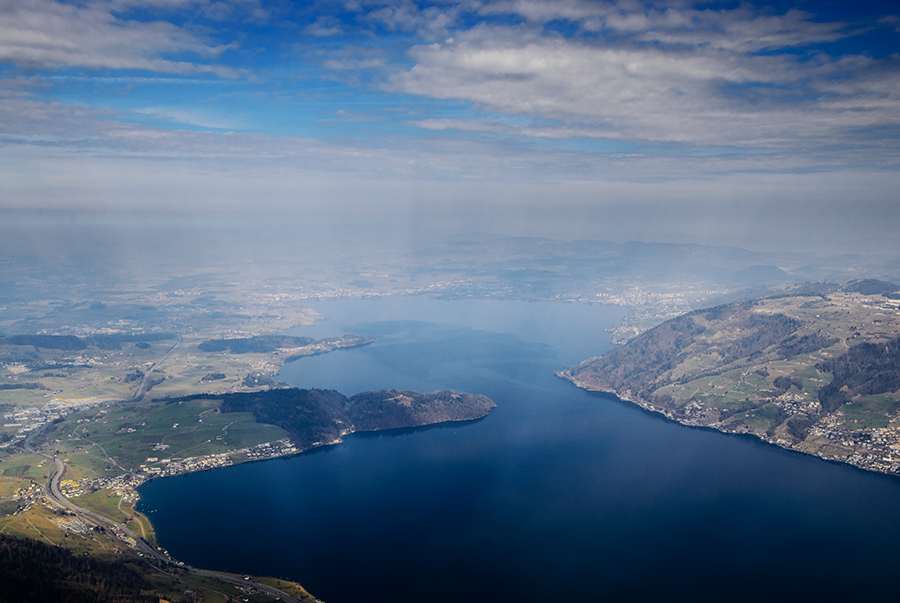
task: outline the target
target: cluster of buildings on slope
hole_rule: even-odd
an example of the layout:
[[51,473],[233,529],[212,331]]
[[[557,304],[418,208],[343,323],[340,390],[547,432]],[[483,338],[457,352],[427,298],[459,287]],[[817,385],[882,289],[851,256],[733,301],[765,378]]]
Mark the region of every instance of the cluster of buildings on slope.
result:
[[[850,429],[846,427],[841,412],[837,412],[822,418],[813,425],[806,440],[799,442],[794,442],[778,436],[771,436],[766,433],[752,432],[763,440],[781,447],[817,456],[826,460],[839,461],[852,465],[861,469],[894,475],[900,475],[900,426],[895,425],[879,428]],[[799,409],[809,413],[809,406]],[[711,425],[724,431],[721,426]]]
[[[99,490],[104,490],[122,498],[123,502],[132,503],[136,502],[139,496],[136,490],[142,484],[152,478],[176,475],[232,465],[236,463],[268,459],[295,454],[300,451],[287,439],[283,439],[223,453],[182,459],[149,457],[136,471],[110,477],[88,478],[77,480],[63,480],[60,484],[60,491],[67,498],[74,498]],[[27,510],[35,504],[46,504],[47,494],[43,485],[33,482],[27,486],[17,489],[10,498],[20,504],[14,515]],[[51,520],[62,529],[78,533],[85,532],[91,528],[84,524],[77,517],[66,514]],[[123,533],[119,536],[124,540],[132,540]]]
[[821,408],[820,403],[815,399],[807,398],[801,395],[789,393],[786,393],[774,398],[766,400],[772,403],[779,407],[788,417],[801,412],[809,414],[818,412]]
[[9,440],[0,444],[0,448],[18,445],[30,435],[51,423],[64,418],[73,412],[110,402],[102,399],[90,398],[80,400],[56,399],[39,408],[18,407],[13,412],[3,413],[4,427],[19,427],[14,436]]
[[[815,455],[823,459],[841,461],[862,469],[895,475],[900,475],[900,425],[891,425],[881,428],[867,428],[857,429],[847,428],[842,411],[836,412],[821,418],[811,427],[806,440],[798,442],[757,430],[749,432],[766,441],[781,447]],[[798,413],[814,416],[821,408],[817,401],[805,399],[801,395],[785,394],[769,401],[780,407],[788,417]],[[714,424],[709,426],[725,431],[729,431],[725,425]],[[827,442],[826,446],[822,449],[821,445]]]
[[16,490],[10,499],[19,503],[18,507],[11,515],[16,516],[31,509],[34,505],[42,505],[58,513],[47,519],[63,530],[83,535],[88,535],[92,527],[85,523],[78,517],[68,511],[61,512],[47,501],[43,486],[33,482],[27,486]]
[[84,536],[88,535],[92,528],[81,520],[81,519],[74,515],[62,515],[64,516],[54,517],[49,520],[63,530],[75,533]]
[[42,486],[34,482],[24,487],[16,489],[12,495],[11,500],[18,502],[20,507],[12,514],[17,515],[31,507],[34,504],[43,500],[44,493]]
[[111,477],[93,478],[85,478],[77,481],[67,480],[61,484],[61,492],[69,498],[91,491],[103,489],[123,498],[125,502],[133,502],[138,499],[136,488],[151,478],[170,476],[228,466],[236,463],[268,459],[296,454],[299,450],[286,439],[217,454],[185,458],[186,459],[149,457],[139,467],[137,471]]
[[837,412],[817,422],[810,431],[811,436],[827,439],[831,444],[845,448],[850,455],[842,461],[860,468],[891,474],[900,475],[900,426],[892,425],[881,428],[869,428],[853,430],[844,427],[841,412]]
[[174,458],[159,459],[158,457],[150,457],[139,466],[140,473],[150,478],[169,476],[227,466],[240,462],[255,460],[262,460],[295,454],[298,450],[287,438],[273,442],[270,442],[217,454],[180,459]]
[[[743,424],[739,430],[727,423],[704,421],[706,407],[695,402],[685,406],[686,412],[684,416],[678,416],[668,409],[656,406],[621,392],[612,392],[620,398],[631,402],[647,410],[661,414],[672,420],[685,425],[710,427],[726,433],[743,433],[754,435],[767,442],[785,448],[814,455],[827,460],[844,462],[862,469],[900,476],[900,425],[892,424],[882,428],[849,429],[845,426],[843,414],[839,411],[820,419],[811,428],[808,439],[797,443],[759,429],[752,429]],[[777,404],[788,416],[798,413],[813,414],[820,409],[818,401],[804,399],[801,395],[789,393],[767,401]],[[846,455],[829,455],[814,447],[816,438],[828,440],[831,450],[842,449]]]

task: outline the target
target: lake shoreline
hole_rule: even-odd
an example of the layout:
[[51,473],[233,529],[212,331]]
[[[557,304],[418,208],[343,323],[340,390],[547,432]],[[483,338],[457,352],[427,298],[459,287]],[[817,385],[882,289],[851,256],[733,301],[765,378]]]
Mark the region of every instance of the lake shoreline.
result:
[[704,424],[692,421],[685,421],[671,413],[634,398],[632,392],[628,391],[621,392],[613,388],[606,388],[591,385],[574,377],[571,373],[571,368],[554,373],[560,378],[570,382],[577,387],[586,391],[611,395],[623,402],[637,407],[646,412],[685,427],[709,430],[732,436],[747,437],[773,447],[814,458],[830,463],[853,468],[868,474],[882,475],[896,479],[900,479],[900,473],[896,473],[872,468],[862,463],[857,463],[850,460],[823,456],[813,451],[805,449],[779,438],[770,438],[755,432],[747,431],[727,431],[714,424]]

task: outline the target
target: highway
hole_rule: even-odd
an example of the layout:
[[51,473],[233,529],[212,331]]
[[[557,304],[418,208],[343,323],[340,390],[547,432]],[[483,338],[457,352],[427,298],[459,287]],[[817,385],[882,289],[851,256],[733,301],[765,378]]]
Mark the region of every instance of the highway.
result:
[[41,455],[53,463],[46,485],[46,495],[55,505],[72,513],[87,525],[100,527],[113,530],[113,535],[129,544],[128,537],[134,542],[133,547],[149,561],[154,561],[164,566],[177,565],[181,569],[195,575],[211,578],[228,583],[252,588],[288,603],[303,603],[301,600],[275,588],[255,581],[238,579],[185,565],[180,565],[168,555],[154,548],[123,525],[72,503],[61,493],[59,485],[66,470],[65,462],[56,455],[49,455],[32,447],[32,441],[43,429],[30,434],[23,444],[27,452]]
[[[53,463],[45,487],[45,494],[50,501],[57,506],[72,513],[87,525],[112,530],[112,535],[132,546],[149,561],[154,561],[164,566],[175,565],[179,568],[192,574],[246,587],[251,587],[288,603],[304,603],[299,599],[295,598],[273,587],[250,580],[242,580],[195,568],[177,562],[165,553],[152,547],[122,524],[76,505],[67,499],[60,490],[60,483],[66,471],[65,462],[56,454],[51,455],[33,448],[32,441],[46,430],[47,426],[28,435],[23,444],[24,451],[34,454],[39,454]],[[177,334],[178,340],[158,362],[154,363],[144,376],[134,396],[125,402],[141,401],[145,393],[149,378],[155,368],[167,359],[182,342],[181,336]]]
[[88,525],[119,530],[126,536],[134,540],[138,551],[153,558],[161,563],[167,564],[174,563],[168,556],[154,549],[123,525],[71,503],[60,491],[59,485],[66,470],[65,462],[56,455],[50,455],[33,448],[31,443],[33,439],[41,430],[28,436],[24,443],[24,447],[27,452],[40,455],[51,461],[55,465],[51,468],[45,488],[46,495],[56,506],[71,512]]

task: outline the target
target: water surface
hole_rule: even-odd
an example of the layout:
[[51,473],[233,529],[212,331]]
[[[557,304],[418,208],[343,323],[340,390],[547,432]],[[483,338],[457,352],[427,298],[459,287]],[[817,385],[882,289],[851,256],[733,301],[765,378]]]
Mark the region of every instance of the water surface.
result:
[[821,599],[893,594],[900,538],[900,481],[771,447],[755,440],[680,426],[608,396],[583,392],[552,373],[609,348],[607,328],[621,318],[621,309],[582,305],[473,300],[445,301],[417,298],[320,302],[314,308],[331,319],[293,333],[320,336],[359,333],[376,338],[372,345],[299,360],[285,366],[281,378],[299,387],[333,388],[345,394],[390,387],[429,390],[445,388],[487,394],[499,405],[482,421],[349,436],[343,444],[294,457],[157,480],[141,486],[142,510],[149,511],[162,544],[177,558],[200,567],[292,578],[329,603],[368,601],[554,601],[645,600],[679,596],[702,600]]

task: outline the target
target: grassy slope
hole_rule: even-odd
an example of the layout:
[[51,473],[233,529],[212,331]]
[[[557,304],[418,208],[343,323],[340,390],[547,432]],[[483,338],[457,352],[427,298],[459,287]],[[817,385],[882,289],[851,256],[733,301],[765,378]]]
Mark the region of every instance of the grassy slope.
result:
[[819,393],[834,378],[825,363],[845,356],[850,348],[864,343],[885,344],[900,336],[900,303],[882,296],[837,292],[824,296],[792,296],[695,312],[670,321],[600,358],[588,360],[564,374],[586,388],[611,391],[687,424],[708,425],[727,431],[753,434],[776,443],[831,458],[844,459],[872,450],[872,438],[885,440],[876,451],[881,459],[890,457],[900,435],[900,389],[866,394],[849,391],[850,403],[837,408],[822,407]]

